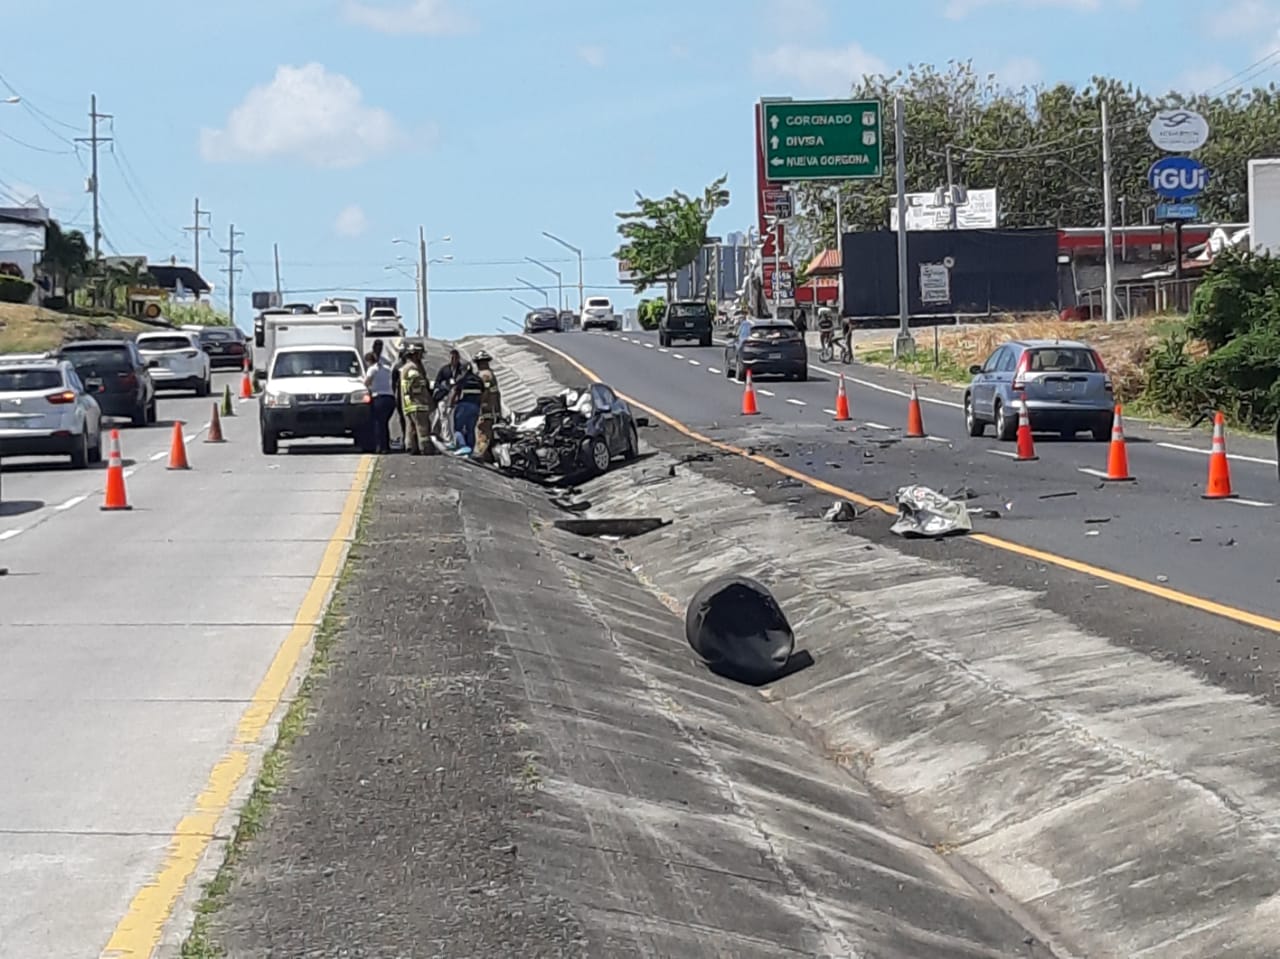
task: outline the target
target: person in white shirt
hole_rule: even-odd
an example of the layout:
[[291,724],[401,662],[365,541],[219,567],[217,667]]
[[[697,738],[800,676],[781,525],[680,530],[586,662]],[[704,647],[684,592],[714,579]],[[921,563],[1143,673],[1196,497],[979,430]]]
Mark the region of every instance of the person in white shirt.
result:
[[392,371],[390,366],[382,355],[382,340],[375,340],[371,352],[366,356],[367,368],[364,379],[372,398],[372,410],[376,452],[382,454],[390,453],[390,421],[395,411],[395,398]]

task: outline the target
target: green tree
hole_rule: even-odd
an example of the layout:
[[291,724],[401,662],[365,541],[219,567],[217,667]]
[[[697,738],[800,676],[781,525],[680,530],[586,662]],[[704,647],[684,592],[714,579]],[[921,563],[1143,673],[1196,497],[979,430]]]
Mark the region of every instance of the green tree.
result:
[[616,214],[622,222],[617,229],[624,241],[614,256],[626,261],[638,276],[633,285],[637,294],[660,282],[666,283],[667,302],[674,298],[674,274],[694,260],[706,242],[709,224],[716,211],[728,205],[731,196],[725,186],[728,176],[722,176],[707,187],[701,197],[691,197],[680,191],[659,199],[647,198],[637,192],[637,209]]
[[144,260],[139,259],[110,265],[100,265],[99,276],[104,302],[111,309],[123,309],[120,294],[130,287],[147,286],[154,285],[157,281],[148,271]]
[[84,235],[78,230],[63,231],[57,221],[50,221],[46,228],[45,248],[41,260],[41,269],[50,279],[55,287],[61,286],[65,291],[69,303],[74,291],[90,272],[90,250]]

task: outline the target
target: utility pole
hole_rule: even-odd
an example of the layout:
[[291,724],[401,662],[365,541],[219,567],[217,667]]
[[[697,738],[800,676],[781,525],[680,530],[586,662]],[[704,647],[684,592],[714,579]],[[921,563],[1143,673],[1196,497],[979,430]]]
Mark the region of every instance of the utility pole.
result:
[[899,328],[894,347],[894,357],[913,354],[915,345],[909,328],[909,286],[906,176],[905,137],[905,109],[903,96],[899,95],[895,97],[895,136],[898,231],[897,239],[898,269]]
[[98,148],[100,144],[111,142],[113,138],[98,136],[98,120],[112,119],[112,115],[98,113],[96,106],[96,93],[91,98],[91,106],[89,114],[91,125],[91,133],[89,137],[75,137],[76,142],[89,144],[91,149],[91,173],[89,183],[89,189],[92,195],[93,236],[92,240],[93,258],[96,263],[100,258],[100,247],[102,235],[99,206]]
[[1101,112],[1103,200],[1104,204],[1105,284],[1105,297],[1104,316],[1107,323],[1115,322],[1115,258],[1112,211],[1111,153],[1108,119],[1107,100],[1102,99],[1100,104]]
[[278,305],[282,305],[283,301],[278,243],[273,243],[274,272],[275,284],[275,290],[278,302]]
[[220,252],[228,257],[228,266],[222,270],[228,275],[228,315],[232,325],[234,325],[235,295],[235,277],[242,270],[235,266],[235,257],[245,252],[236,247],[236,238],[244,236],[243,231],[237,231],[232,223],[228,228],[229,244],[227,248],[223,248]]
[[947,144],[945,149],[947,184],[947,201],[949,212],[949,229],[954,231],[957,227],[957,213],[955,199],[955,185],[952,160],[952,144]]
[[[201,233],[211,233],[210,227],[203,225],[201,218],[211,216],[211,212],[201,209],[198,196],[194,201],[193,226],[183,227],[184,231],[192,233],[194,250],[193,267],[198,276],[200,271],[200,239]],[[196,296],[199,300],[199,291]]]
[[428,250],[424,227],[419,225],[419,239],[418,290],[420,311],[419,336],[425,339],[429,336],[429,317]]

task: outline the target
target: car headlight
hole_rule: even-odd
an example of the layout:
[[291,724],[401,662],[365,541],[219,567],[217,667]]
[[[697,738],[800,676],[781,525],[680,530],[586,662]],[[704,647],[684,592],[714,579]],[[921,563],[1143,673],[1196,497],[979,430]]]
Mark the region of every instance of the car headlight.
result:
[[271,407],[287,407],[292,405],[294,401],[294,397],[292,394],[279,392],[267,391],[264,395],[264,401],[266,406]]
[[372,397],[370,393],[367,389],[361,389],[352,392],[349,397],[349,402],[353,404],[368,404],[372,402]]

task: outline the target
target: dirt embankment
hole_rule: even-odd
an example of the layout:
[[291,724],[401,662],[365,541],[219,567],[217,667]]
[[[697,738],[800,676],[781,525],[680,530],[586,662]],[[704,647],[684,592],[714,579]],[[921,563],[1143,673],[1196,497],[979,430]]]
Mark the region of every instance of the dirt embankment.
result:
[[66,341],[140,332],[151,327],[138,321],[113,315],[94,316],[63,313],[29,305],[0,304],[0,354],[11,353],[39,352],[56,348]]

